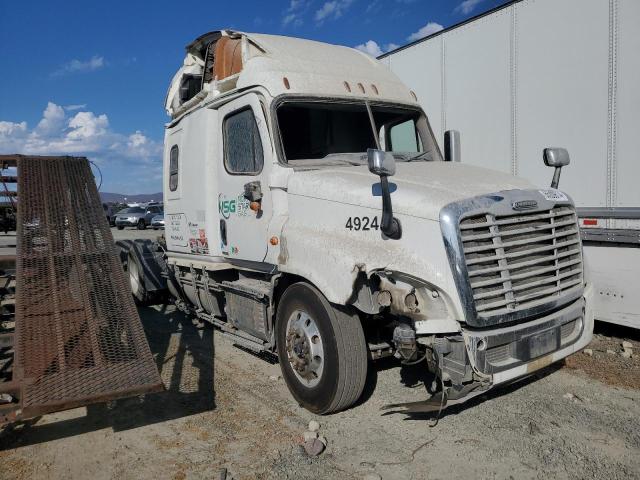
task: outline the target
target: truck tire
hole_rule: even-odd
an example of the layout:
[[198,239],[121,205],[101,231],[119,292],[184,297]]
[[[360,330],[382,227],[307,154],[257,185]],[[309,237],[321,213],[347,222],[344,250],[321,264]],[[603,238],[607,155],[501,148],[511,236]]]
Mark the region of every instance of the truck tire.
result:
[[157,244],[148,239],[140,239],[136,240],[120,240],[115,243],[117,254],[128,279],[135,302],[139,305],[148,305],[164,302],[168,292],[166,280],[163,274],[164,262],[158,258]]
[[149,295],[146,289],[144,277],[144,269],[134,251],[130,251],[128,255],[127,264],[127,271],[134,301],[139,305],[146,305],[149,300]]
[[354,404],[362,394],[366,379],[368,359],[366,342],[360,320],[356,314],[331,305],[321,292],[308,283],[299,282],[288,287],[279,302],[276,317],[276,339],[279,361],[283,376],[291,393],[301,406],[315,413],[326,414],[345,409]]

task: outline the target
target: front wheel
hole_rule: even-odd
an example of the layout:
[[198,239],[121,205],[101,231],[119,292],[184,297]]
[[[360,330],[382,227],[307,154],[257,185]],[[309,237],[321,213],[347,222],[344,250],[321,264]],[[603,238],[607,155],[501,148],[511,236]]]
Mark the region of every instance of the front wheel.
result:
[[119,230],[123,230],[124,228],[124,226],[118,225],[117,228]]
[[146,224],[144,219],[140,219],[137,224],[138,231],[139,230],[144,230],[146,228]]
[[364,388],[367,370],[367,347],[360,320],[356,314],[331,305],[321,292],[310,284],[301,282],[291,285],[284,293],[279,303],[276,321],[277,350],[283,376],[292,395],[305,408],[315,413],[324,414],[346,409],[357,401]]

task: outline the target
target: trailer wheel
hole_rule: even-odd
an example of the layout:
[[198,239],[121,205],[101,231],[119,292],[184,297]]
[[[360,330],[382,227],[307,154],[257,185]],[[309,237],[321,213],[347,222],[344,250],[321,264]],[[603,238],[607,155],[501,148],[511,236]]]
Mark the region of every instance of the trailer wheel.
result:
[[136,255],[130,251],[128,255],[127,264],[127,268],[131,289],[135,302],[140,305],[144,305],[149,301],[149,296],[145,286],[145,283],[143,275],[143,269]]
[[364,388],[367,370],[367,347],[361,323],[357,315],[331,305],[321,292],[310,284],[301,282],[291,285],[284,293],[279,303],[276,320],[277,351],[283,376],[292,395],[305,408],[315,413],[323,414],[330,413],[347,408],[357,401]]

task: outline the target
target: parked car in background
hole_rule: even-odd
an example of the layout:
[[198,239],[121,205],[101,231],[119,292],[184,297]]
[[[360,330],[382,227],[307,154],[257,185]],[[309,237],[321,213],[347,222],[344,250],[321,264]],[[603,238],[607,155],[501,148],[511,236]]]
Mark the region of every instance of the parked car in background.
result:
[[141,230],[144,229],[151,224],[152,218],[164,212],[160,206],[150,206],[146,208],[138,206],[136,207],[131,207],[124,209],[117,213],[115,220],[115,225],[120,231],[126,227],[136,227]]
[[164,217],[164,213],[161,213],[152,218],[152,220],[151,224],[154,230],[160,229],[160,228],[164,229],[165,225]]

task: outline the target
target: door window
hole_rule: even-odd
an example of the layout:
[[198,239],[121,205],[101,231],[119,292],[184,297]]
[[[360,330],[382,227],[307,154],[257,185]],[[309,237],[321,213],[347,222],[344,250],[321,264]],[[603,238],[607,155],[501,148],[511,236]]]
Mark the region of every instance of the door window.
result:
[[251,107],[231,114],[225,118],[223,128],[224,134],[225,166],[228,172],[232,174],[258,174],[262,170],[264,161],[262,145],[257,123]]
[[419,138],[416,131],[415,121],[411,119],[395,125],[390,128],[389,133],[392,152],[405,152],[416,153],[420,151]]
[[179,150],[177,145],[173,145],[170,152],[169,180],[169,185],[170,191],[176,191],[178,184],[178,162]]

